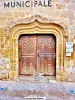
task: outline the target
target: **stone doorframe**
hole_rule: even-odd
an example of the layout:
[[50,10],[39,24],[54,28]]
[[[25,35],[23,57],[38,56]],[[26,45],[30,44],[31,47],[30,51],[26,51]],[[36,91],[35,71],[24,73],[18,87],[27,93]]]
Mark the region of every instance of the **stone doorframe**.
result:
[[12,56],[13,57],[9,59],[12,59],[12,63],[15,68],[16,73],[15,77],[18,78],[19,76],[19,64],[18,60],[19,62],[18,49],[18,39],[20,35],[25,34],[51,34],[55,35],[56,39],[56,79],[57,81],[61,81],[60,75],[61,77],[60,73],[63,73],[64,71],[64,43],[65,45],[64,40],[65,36],[67,36],[66,28],[63,28],[59,23],[57,24],[56,22],[52,22],[48,19],[46,18],[36,17],[32,18],[33,17],[25,19],[24,18],[24,23],[23,20],[18,21],[20,22],[15,23],[15,25],[9,30],[9,34],[11,38],[12,46],[13,48],[11,52]]

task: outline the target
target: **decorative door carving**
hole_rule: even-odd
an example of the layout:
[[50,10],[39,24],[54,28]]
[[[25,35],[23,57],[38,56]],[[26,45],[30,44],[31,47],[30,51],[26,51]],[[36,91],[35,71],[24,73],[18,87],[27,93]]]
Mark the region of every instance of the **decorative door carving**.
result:
[[19,63],[20,69],[19,71],[21,75],[32,75],[38,73],[40,73],[45,76],[51,75],[55,75],[55,51],[56,53],[55,49],[56,51],[55,44],[55,38],[53,36],[47,35],[27,35],[29,36],[25,35],[27,36],[21,36],[19,40]]

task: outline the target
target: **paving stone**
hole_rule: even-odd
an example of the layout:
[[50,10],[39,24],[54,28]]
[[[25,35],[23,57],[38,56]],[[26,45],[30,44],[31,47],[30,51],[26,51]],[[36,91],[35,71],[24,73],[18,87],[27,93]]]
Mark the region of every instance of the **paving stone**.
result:
[[37,83],[33,81],[34,82],[20,81],[0,81],[0,87],[3,87],[7,89],[3,91],[0,91],[0,100],[24,100],[24,99],[25,96],[32,97],[30,96],[34,97],[32,96],[38,97],[36,96],[46,97],[46,100],[75,100],[75,94],[69,92],[70,88],[71,89],[75,90],[75,83],[69,82],[58,82],[54,83],[50,82],[41,82],[41,83],[39,82]]

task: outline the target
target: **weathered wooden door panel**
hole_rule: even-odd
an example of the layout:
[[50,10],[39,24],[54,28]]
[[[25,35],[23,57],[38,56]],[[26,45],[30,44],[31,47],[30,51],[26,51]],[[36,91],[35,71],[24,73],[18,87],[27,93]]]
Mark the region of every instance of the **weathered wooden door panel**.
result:
[[24,75],[24,74],[27,75],[32,75],[35,71],[35,57],[22,57],[22,63],[20,73]]
[[37,46],[38,52],[39,57],[38,55],[38,60],[39,66],[38,65],[39,68],[39,72],[43,74],[44,75],[54,75],[55,73],[55,41],[53,36],[48,36],[44,35],[46,36],[40,36],[36,37],[39,39],[37,39],[38,43],[37,42],[38,48]]
[[35,55],[36,53],[36,37],[34,36],[23,36],[21,39],[21,43],[22,49],[21,47],[22,51],[22,55],[28,55],[26,56],[31,55]]
[[55,38],[53,36],[47,35],[49,36],[45,35],[31,35],[33,36],[29,35],[31,36],[24,36],[20,37],[19,42],[19,53],[20,57],[18,58],[20,58],[19,62],[20,70],[20,74],[23,75],[33,75],[35,73],[41,73],[41,74],[46,76],[47,75],[55,75],[55,48],[56,50],[55,45]]
[[36,65],[35,67],[36,63],[36,36],[22,36],[20,39],[20,56],[21,54],[20,63],[20,74],[23,75],[30,75],[34,74],[34,73],[36,69]]

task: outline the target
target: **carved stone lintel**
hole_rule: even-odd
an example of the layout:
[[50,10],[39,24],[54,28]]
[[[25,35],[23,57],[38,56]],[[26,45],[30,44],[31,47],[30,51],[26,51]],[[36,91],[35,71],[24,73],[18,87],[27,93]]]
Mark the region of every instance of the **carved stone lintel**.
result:
[[[24,23],[23,24],[31,23],[35,21],[37,21],[43,23],[52,23],[60,25],[62,28],[63,26],[64,31],[68,34],[68,27],[65,23],[64,20],[62,21],[58,19],[49,18],[45,17],[43,17],[40,15],[33,15],[33,16],[22,19],[17,20],[16,22],[14,21],[13,21],[8,24],[7,25],[5,29],[6,30],[8,31],[16,25]],[[9,27],[9,28],[8,29],[8,27]]]

